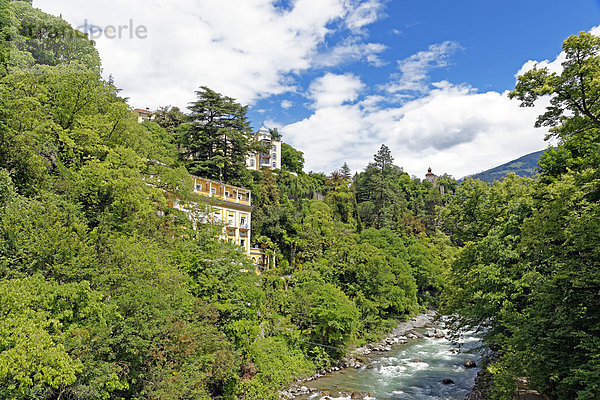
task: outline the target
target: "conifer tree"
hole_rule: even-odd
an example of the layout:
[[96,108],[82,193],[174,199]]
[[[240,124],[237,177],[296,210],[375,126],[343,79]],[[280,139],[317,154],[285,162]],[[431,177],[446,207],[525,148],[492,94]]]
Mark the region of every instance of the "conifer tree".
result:
[[198,99],[190,104],[190,122],[180,126],[177,141],[181,151],[181,156],[190,173],[208,178],[217,179],[230,183],[237,183],[246,174],[245,161],[246,156],[256,145],[252,139],[252,131],[246,115],[247,107],[239,104],[233,98],[222,95],[204,86],[196,92]]

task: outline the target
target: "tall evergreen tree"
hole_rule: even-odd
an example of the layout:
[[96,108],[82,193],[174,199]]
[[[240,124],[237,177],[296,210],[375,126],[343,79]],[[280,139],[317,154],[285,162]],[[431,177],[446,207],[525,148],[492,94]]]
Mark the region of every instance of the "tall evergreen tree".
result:
[[344,178],[345,179],[349,181],[350,181],[351,175],[351,170],[347,163],[345,161],[342,167],[341,166],[340,172]]
[[386,172],[390,168],[392,167],[394,159],[392,157],[390,149],[384,144],[382,144],[378,152],[374,156],[374,165],[379,168],[382,174]]
[[222,95],[204,86],[196,93],[198,99],[190,104],[190,122],[180,126],[177,141],[181,151],[181,156],[190,173],[235,184],[246,174],[245,161],[246,156],[256,145],[253,141],[251,128],[246,115],[247,107],[239,104],[233,98]]
[[383,228],[391,217],[390,212],[390,206],[393,202],[396,192],[396,188],[391,181],[391,172],[395,169],[400,169],[393,165],[393,158],[390,149],[383,143],[379,150],[374,156],[374,162],[369,165],[375,172],[372,176],[373,191],[372,196],[375,206],[375,217],[374,226],[378,229]]

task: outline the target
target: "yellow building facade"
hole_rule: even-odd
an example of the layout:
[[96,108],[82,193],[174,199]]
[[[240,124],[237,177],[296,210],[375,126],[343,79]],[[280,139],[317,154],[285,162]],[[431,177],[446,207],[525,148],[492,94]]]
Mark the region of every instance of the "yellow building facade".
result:
[[208,206],[207,214],[211,222],[222,225],[223,229],[220,238],[234,244],[242,249],[246,254],[250,254],[251,224],[251,191],[244,188],[229,185],[208,179],[197,177],[192,177],[193,181],[194,192],[198,195],[212,200],[207,202]]
[[[194,193],[203,198],[202,204],[206,205],[206,209],[201,211],[198,217],[200,223],[214,223],[223,227],[219,238],[237,246],[260,268],[265,270],[269,265],[269,260],[263,249],[250,247],[251,236],[251,227],[252,195],[249,189],[234,186],[200,177],[192,176],[193,187]],[[177,209],[190,213],[174,198],[172,206]]]

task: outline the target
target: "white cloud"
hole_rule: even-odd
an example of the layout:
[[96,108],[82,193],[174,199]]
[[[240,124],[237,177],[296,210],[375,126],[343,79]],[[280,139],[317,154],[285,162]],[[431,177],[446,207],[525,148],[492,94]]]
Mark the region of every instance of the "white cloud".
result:
[[543,140],[546,131],[532,127],[541,108],[520,108],[517,102],[509,100],[506,93],[490,92],[480,93],[465,85],[458,86],[443,82],[439,83],[424,97],[406,102],[400,106],[390,106],[381,96],[371,95],[357,102],[362,85],[357,77],[329,74],[313,82],[314,87],[319,87],[318,95],[313,95],[315,102],[315,111],[311,116],[282,128],[285,139],[305,153],[307,169],[329,172],[346,162],[355,170],[362,170],[371,159],[383,142],[391,148],[397,164],[401,166],[408,172],[422,178],[429,165],[438,173],[448,173],[460,177],[498,165],[524,154],[542,149],[547,145]]
[[360,32],[363,27],[376,21],[383,6],[382,1],[376,0],[372,0],[361,2],[355,0],[347,3],[350,7],[346,21],[348,28],[355,32]]
[[370,64],[378,67],[384,65],[385,61],[380,57],[381,53],[385,51],[387,47],[385,45],[377,43],[362,43],[355,40],[349,40],[344,43],[333,48],[332,50],[316,55],[314,59],[314,67],[329,67],[336,66],[348,62],[365,60]]
[[364,86],[360,79],[355,75],[348,73],[341,75],[337,75],[332,73],[328,73],[323,76],[313,81],[309,88],[309,95],[314,101],[314,108],[323,108],[341,106],[343,103],[356,100],[360,92]]
[[[294,0],[288,8],[277,8],[275,0],[180,0],[175,2],[164,0],[146,0],[87,2],[83,8],[80,0],[57,0],[50,3],[36,0],[34,5],[57,15],[61,13],[66,20],[78,27],[85,20],[99,26],[128,24],[132,18],[134,25],[144,25],[148,31],[148,39],[109,39],[102,37],[97,42],[106,75],[112,74],[116,83],[134,106],[155,106],[169,104],[184,106],[194,98],[193,91],[203,84],[237,99],[243,103],[253,103],[259,98],[297,90],[292,75],[310,68],[326,38],[335,29],[349,29],[357,31],[376,20],[380,2],[373,0],[356,1],[338,0]],[[363,44],[370,53],[370,62],[376,62],[377,45]],[[339,57],[356,57],[352,52],[343,52]]]
[[292,107],[293,105],[293,103],[291,101],[287,100],[282,100],[280,106],[284,109],[288,109]]
[[551,62],[548,60],[539,61],[529,60],[523,64],[523,65],[515,75],[515,78],[522,75],[531,70],[535,67],[538,69],[547,68],[550,73],[555,73],[560,74],[562,70],[562,63],[567,59],[563,51],[555,59],[555,60]]
[[461,47],[458,43],[451,41],[446,41],[442,43],[430,45],[427,51],[421,51],[405,59],[398,61],[398,67],[401,72],[397,80],[392,82],[386,86],[386,90],[391,93],[406,91],[425,93],[429,90],[428,79],[428,74],[431,69],[444,67],[448,65],[448,58]]

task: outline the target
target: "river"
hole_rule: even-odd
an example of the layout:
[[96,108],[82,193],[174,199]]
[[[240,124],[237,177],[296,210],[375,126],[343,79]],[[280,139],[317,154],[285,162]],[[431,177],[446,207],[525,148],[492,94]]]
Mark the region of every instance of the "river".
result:
[[[427,338],[412,340],[407,344],[395,346],[390,352],[372,354],[367,357],[365,365],[359,369],[347,368],[307,383],[306,385],[319,390],[315,393],[330,392],[330,399],[350,399],[351,392],[360,392],[364,395],[371,394],[365,399],[416,400],[462,400],[472,389],[479,368],[464,368],[464,360],[469,357],[479,363],[481,355],[472,351],[482,343],[474,334],[466,334],[458,343],[451,343],[447,338]],[[302,398],[315,400],[326,398],[317,393]],[[443,379],[452,379],[453,384],[442,384]],[[460,352],[455,351],[460,347]]]

